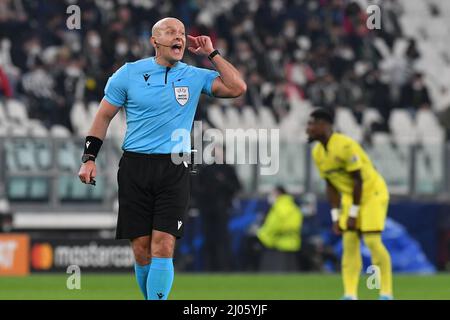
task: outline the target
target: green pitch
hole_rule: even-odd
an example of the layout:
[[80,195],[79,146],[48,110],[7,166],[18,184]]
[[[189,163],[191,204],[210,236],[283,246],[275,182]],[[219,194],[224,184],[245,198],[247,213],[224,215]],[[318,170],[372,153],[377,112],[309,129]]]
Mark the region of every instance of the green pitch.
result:
[[[342,293],[341,277],[336,274],[288,274],[280,275],[258,274],[186,274],[176,273],[170,300],[179,299],[192,300],[196,299],[219,300],[247,299],[252,300],[277,299],[287,300],[320,299],[339,299]],[[68,290],[66,286],[68,274],[54,274],[50,275],[34,275],[26,277],[0,277],[0,299],[143,299],[132,274],[81,274],[81,290]],[[395,299],[450,299],[450,274],[438,274],[429,276],[409,275],[395,275],[394,280]],[[366,288],[366,278],[362,277],[360,283],[360,299],[377,299],[377,292]]]

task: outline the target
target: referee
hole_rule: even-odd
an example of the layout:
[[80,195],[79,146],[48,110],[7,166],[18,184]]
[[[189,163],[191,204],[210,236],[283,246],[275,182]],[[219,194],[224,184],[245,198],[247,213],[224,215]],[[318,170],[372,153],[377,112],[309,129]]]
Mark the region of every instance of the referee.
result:
[[217,71],[190,66],[180,61],[183,57],[186,45],[186,37],[184,24],[176,18],[164,18],[153,26],[150,41],[156,52],[155,56],[125,64],[109,78],[104,91],[105,95],[101,102],[85,142],[82,164],[78,176],[83,183],[92,184],[96,175],[96,167],[95,160],[105,137],[110,122],[120,109],[125,107],[127,123],[127,129],[122,148],[124,152],[119,164],[118,176],[119,211],[117,224],[116,239],[130,239],[135,259],[135,272],[137,281],[146,300],[165,300],[169,295],[174,277],[173,260],[175,241],[183,235],[184,223],[184,215],[188,205],[190,194],[189,170],[185,165],[172,162],[171,153],[190,153],[190,145],[182,145],[170,139],[173,131],[181,129],[191,130],[196,109],[201,93],[223,98],[231,98],[241,96],[246,90],[246,85],[239,72],[214,49],[209,36],[187,36],[190,43],[188,50],[194,54],[208,57]]

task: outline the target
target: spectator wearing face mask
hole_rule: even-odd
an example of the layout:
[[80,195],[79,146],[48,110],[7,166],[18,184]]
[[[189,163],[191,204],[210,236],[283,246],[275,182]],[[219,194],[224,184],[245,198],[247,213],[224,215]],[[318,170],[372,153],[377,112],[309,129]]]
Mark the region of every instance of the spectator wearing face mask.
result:
[[422,73],[416,73],[413,77],[410,82],[403,86],[401,93],[401,107],[409,109],[414,113],[418,110],[424,108],[429,108],[431,102],[429,96],[428,90],[425,84]]

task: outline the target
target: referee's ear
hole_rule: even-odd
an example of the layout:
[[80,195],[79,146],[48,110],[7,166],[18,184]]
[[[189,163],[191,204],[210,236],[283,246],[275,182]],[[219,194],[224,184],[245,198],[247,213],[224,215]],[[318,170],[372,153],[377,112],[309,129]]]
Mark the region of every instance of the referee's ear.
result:
[[149,40],[150,44],[154,47],[155,50],[157,47],[156,40],[154,36],[151,36]]

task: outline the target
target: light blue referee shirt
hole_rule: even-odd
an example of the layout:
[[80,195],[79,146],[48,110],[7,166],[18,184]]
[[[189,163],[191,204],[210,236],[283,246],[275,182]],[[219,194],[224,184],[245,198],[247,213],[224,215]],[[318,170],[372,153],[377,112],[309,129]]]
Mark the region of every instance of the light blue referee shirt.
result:
[[126,115],[127,129],[122,148],[123,150],[148,154],[163,154],[183,152],[191,153],[190,139],[176,140],[172,141],[172,134],[178,129],[183,129],[187,132],[191,131],[194,117],[201,92],[212,96],[211,90],[214,79],[220,74],[215,71],[191,66],[179,61],[171,68],[156,64],[155,57],[151,57],[126,64],[119,69],[109,78],[104,91],[106,100],[111,104],[118,107],[125,107]]

